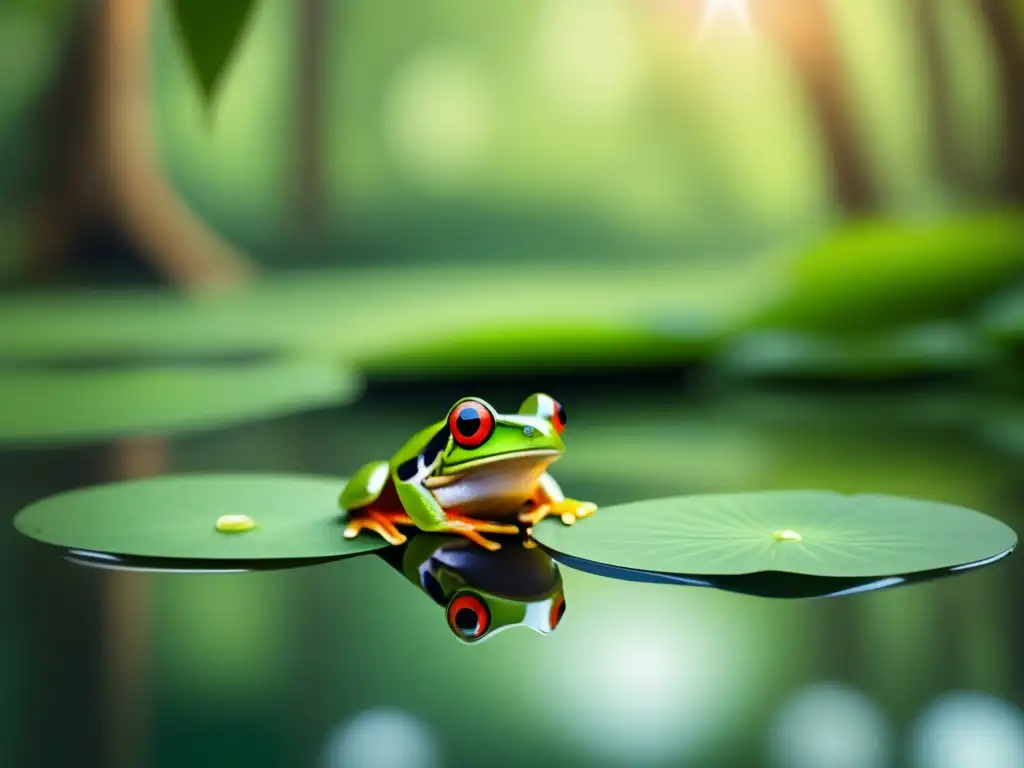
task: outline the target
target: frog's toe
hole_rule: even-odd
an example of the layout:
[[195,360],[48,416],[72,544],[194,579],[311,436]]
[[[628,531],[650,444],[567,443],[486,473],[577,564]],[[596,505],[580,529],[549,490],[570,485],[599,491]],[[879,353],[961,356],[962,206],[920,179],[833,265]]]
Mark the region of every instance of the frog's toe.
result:
[[355,539],[362,530],[369,530],[378,534],[390,544],[396,546],[404,544],[407,539],[390,522],[375,519],[375,515],[364,517],[354,518],[347,523],[343,534],[346,539]]
[[509,533],[512,529],[519,531],[515,526],[501,526],[450,514],[443,530],[450,533],[461,535],[478,545],[490,551],[496,551],[502,548],[500,544],[484,537],[481,532]]
[[554,505],[553,513],[558,514],[563,524],[568,525],[574,524],[577,520],[582,519],[591,515],[597,510],[597,506],[592,503],[567,499]]

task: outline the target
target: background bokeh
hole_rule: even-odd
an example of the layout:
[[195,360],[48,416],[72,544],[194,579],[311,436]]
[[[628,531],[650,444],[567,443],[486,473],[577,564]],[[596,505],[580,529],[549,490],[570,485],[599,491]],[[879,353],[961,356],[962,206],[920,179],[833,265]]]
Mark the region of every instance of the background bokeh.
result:
[[[679,493],[810,487],[902,494],[965,504],[1021,528],[1024,481],[1024,7],[1015,0],[524,0],[496,5],[452,0],[264,0],[253,4],[212,93],[204,92],[176,9],[186,0],[8,0],[0,13],[0,502],[8,519],[31,500],[86,484],[175,471],[315,472],[344,477],[366,460],[385,457],[468,393],[510,410],[532,391],[550,391],[568,409],[567,452],[554,471],[570,494],[604,504]],[[517,629],[471,649],[451,637],[441,610],[375,556],[293,571],[213,576],[110,572],[69,564],[7,527],[0,529],[0,765],[215,766],[714,765],[1007,768],[1024,764],[1024,568],[1016,558],[957,578],[836,600],[780,601],[689,588],[620,583],[564,569],[567,617],[551,637]],[[224,16],[208,9],[190,33],[222,29]]]

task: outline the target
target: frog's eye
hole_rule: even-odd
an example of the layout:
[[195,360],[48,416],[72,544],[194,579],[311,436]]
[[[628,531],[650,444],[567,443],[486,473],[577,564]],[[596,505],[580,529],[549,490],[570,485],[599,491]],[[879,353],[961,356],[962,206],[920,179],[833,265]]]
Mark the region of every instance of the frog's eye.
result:
[[541,393],[536,393],[528,397],[522,404],[518,413],[539,417],[551,422],[557,433],[561,434],[565,427],[566,421],[565,410],[560,403],[548,395]]
[[463,448],[470,449],[479,447],[490,437],[494,430],[494,418],[489,408],[478,400],[467,400],[458,404],[452,411],[449,417],[449,428],[456,444]]
[[565,603],[564,596],[560,595],[554,602],[553,601],[549,617],[549,622],[551,630],[555,629],[565,612]]
[[558,434],[562,433],[566,424],[566,416],[564,408],[558,401],[552,400],[553,411],[550,420]]
[[476,640],[486,633],[489,628],[491,619],[489,610],[482,600],[472,594],[464,593],[455,597],[448,606],[447,612],[448,622],[452,631],[461,638],[467,640]]

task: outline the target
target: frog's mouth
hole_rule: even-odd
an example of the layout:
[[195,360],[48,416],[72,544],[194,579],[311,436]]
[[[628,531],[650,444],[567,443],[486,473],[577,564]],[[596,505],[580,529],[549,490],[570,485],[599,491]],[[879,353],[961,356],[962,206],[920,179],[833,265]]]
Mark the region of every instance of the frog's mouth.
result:
[[477,459],[473,459],[453,464],[447,464],[442,469],[441,475],[430,478],[427,482],[428,487],[432,485],[432,481],[439,485],[443,484],[474,469],[497,463],[508,465],[511,469],[513,465],[548,466],[561,455],[560,451],[553,449],[528,449],[500,453]]

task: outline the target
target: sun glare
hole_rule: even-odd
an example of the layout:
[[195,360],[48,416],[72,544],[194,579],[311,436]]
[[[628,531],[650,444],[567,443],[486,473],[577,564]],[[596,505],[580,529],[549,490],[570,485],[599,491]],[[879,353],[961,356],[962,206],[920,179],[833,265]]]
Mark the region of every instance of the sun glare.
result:
[[747,0],[708,0],[700,25],[700,34],[702,38],[715,26],[721,24],[732,24],[740,27],[745,32],[749,33],[753,32]]

